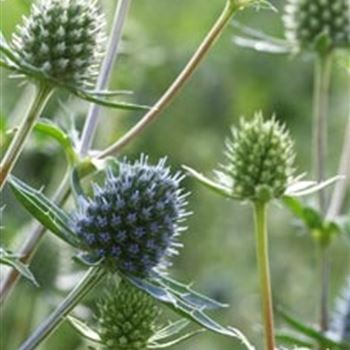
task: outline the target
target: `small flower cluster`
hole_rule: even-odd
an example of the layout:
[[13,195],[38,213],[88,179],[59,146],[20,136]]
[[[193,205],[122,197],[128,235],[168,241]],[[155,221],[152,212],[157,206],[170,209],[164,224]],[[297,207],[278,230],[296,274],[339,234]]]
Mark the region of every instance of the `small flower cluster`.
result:
[[160,160],[158,164],[154,166],[148,164],[146,156],[133,164],[125,161],[119,165],[119,172],[116,176],[111,169],[109,170],[103,187],[94,186],[94,197],[83,204],[80,211],[76,215],[73,223],[75,231],[80,238],[84,249],[93,253],[99,257],[104,258],[106,262],[113,269],[143,277],[148,275],[152,269],[166,263],[166,257],[175,253],[180,244],[175,242],[181,230],[180,223],[186,215],[185,208],[187,194],[183,193],[180,183],[183,177],[180,173],[171,176],[169,168],[165,166],[165,159]]
[[317,42],[322,36],[326,36],[329,48],[341,48],[350,46],[350,4],[348,0],[288,0],[284,18],[287,38],[294,43],[300,48],[309,48],[314,49]]
[[155,304],[154,300],[128,283],[122,280],[118,287],[110,288],[103,299],[98,303],[99,323],[99,334],[102,342],[107,349],[114,350],[143,350],[147,348],[147,344],[150,338],[156,333],[157,329],[156,323],[161,313],[159,307]]
[[273,198],[277,198],[283,195],[292,177],[294,171],[293,166],[294,158],[293,143],[287,131],[274,119],[264,121],[261,114],[256,114],[252,121],[241,120],[239,128],[232,128],[233,139],[228,141],[226,154],[229,162],[224,167],[225,173],[232,179],[234,195],[243,200],[262,201],[267,201]]
[[104,40],[104,19],[100,13],[95,0],[38,0],[32,7],[30,16],[24,19],[24,23],[20,26],[13,38],[13,47],[18,56],[23,62],[36,68],[50,78],[66,84],[81,86],[87,85],[97,76]]

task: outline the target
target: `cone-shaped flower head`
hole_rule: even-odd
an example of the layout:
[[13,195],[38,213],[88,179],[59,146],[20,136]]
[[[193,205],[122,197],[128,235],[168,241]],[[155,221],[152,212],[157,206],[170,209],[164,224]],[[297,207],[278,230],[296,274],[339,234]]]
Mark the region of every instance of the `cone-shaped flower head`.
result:
[[82,241],[82,248],[104,258],[111,268],[126,273],[142,276],[148,275],[153,268],[163,266],[167,262],[165,258],[175,253],[180,244],[175,241],[182,229],[180,225],[186,215],[185,208],[187,194],[183,193],[180,183],[183,177],[180,173],[170,175],[170,169],[165,166],[165,159],[160,160],[156,166],[149,165],[145,156],[140,159],[134,163],[122,162],[119,166],[119,173],[115,174],[109,169],[103,188],[95,187],[93,198],[84,204],[74,220],[75,231]]
[[13,47],[22,61],[36,68],[50,78],[71,85],[85,85],[92,82],[97,76],[104,40],[104,19],[100,13],[95,0],[37,0],[32,6],[30,16],[24,19],[13,39]]
[[345,287],[337,301],[336,305],[336,309],[334,314],[331,326],[331,330],[338,339],[344,342],[350,342],[350,277],[349,277]]
[[126,282],[122,281],[117,288],[112,288],[98,304],[99,323],[100,327],[99,333],[103,344],[107,349],[114,350],[146,350],[149,339],[157,332],[157,321],[161,313],[159,307],[155,304],[154,300],[144,293]]
[[[287,3],[284,19],[286,30],[286,37],[300,49],[304,48],[326,50],[338,48],[350,47],[350,4],[349,0],[288,0]],[[323,43],[319,45],[321,39]]]
[[291,179],[293,172],[293,164],[294,158],[293,143],[288,133],[283,126],[278,123],[274,118],[269,120],[264,121],[261,114],[256,114],[252,121],[241,120],[239,128],[232,128],[233,139],[227,141],[227,153],[228,163],[224,168],[226,174],[232,179],[233,193],[242,200],[263,201],[267,201],[273,198],[277,198],[283,195]]

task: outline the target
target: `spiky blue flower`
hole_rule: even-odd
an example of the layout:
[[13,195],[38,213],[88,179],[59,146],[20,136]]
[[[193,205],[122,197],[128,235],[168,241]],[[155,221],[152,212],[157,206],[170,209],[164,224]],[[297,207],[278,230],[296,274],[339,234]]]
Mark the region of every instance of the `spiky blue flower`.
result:
[[346,284],[344,289],[336,302],[336,306],[332,321],[331,328],[331,332],[340,340],[344,342],[350,342],[350,277],[349,277]]
[[98,73],[98,68],[102,55],[104,39],[104,19],[100,13],[96,0],[38,0],[33,3],[29,17],[25,18],[13,38],[12,43],[13,48],[22,62],[36,68],[46,76],[54,80],[72,85],[82,86],[91,83]]
[[160,315],[161,311],[153,299],[127,282],[122,280],[119,285],[110,288],[97,304],[99,325],[99,333],[101,337],[102,344],[108,349],[113,350],[143,350],[147,348],[149,340],[156,332],[158,327],[157,322]]
[[170,168],[166,166],[166,158],[161,159],[157,165],[149,165],[147,157],[142,156],[140,160],[133,163],[126,161],[120,162],[118,174],[111,169],[108,170],[105,182],[102,187],[94,186],[94,196],[83,204],[79,212],[75,215],[74,224],[75,231],[81,240],[83,249],[99,257],[103,258],[109,266],[122,272],[146,277],[155,267],[161,267],[168,264],[167,257],[176,253],[176,248],[182,245],[176,241],[182,229],[181,224],[187,214],[184,209],[187,195],[179,185],[183,177],[179,172],[171,176]]

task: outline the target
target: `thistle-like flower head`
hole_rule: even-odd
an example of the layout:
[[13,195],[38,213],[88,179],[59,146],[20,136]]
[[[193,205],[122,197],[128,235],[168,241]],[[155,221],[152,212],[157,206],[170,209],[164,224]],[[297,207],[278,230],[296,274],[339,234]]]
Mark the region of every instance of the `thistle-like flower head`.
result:
[[286,29],[286,37],[297,46],[299,50],[305,48],[314,50],[325,49],[324,43],[320,49],[318,44],[320,39],[324,38],[326,41],[325,45],[327,50],[332,49],[350,47],[350,4],[348,0],[288,0],[285,12],[284,20]]
[[257,114],[250,122],[242,118],[239,128],[232,128],[233,139],[227,141],[227,153],[228,162],[224,167],[224,171],[232,181],[233,191],[234,195],[243,200],[260,201],[267,201],[273,198],[278,198],[283,195],[292,178],[294,157],[293,147],[293,143],[289,135],[284,126],[280,125],[274,118],[269,120],[264,121],[261,114]]
[[156,304],[154,300],[143,292],[138,290],[127,282],[121,281],[118,287],[109,289],[105,296],[98,304],[99,323],[100,327],[99,332],[102,342],[107,349],[114,350],[142,350],[147,349],[147,344],[149,340],[157,331],[157,321],[161,313],[160,309]]
[[75,215],[74,223],[75,231],[82,241],[82,248],[104,259],[109,266],[122,272],[146,277],[155,267],[160,267],[167,263],[166,257],[176,253],[176,247],[180,246],[176,239],[182,229],[180,223],[186,215],[185,208],[187,194],[183,193],[180,183],[183,177],[180,173],[170,175],[170,169],[165,166],[165,159],[160,160],[157,165],[149,165],[145,156],[133,163],[125,161],[120,164],[118,174],[114,174],[113,170],[108,170],[106,179],[102,188],[95,186],[94,195],[89,201],[82,205],[80,212]]
[[13,48],[23,63],[31,65],[43,73],[49,78],[65,84],[80,86],[88,85],[96,78],[103,49],[104,37],[104,19],[99,11],[96,0],[37,0],[32,6],[30,16],[24,19],[13,38],[12,43]]

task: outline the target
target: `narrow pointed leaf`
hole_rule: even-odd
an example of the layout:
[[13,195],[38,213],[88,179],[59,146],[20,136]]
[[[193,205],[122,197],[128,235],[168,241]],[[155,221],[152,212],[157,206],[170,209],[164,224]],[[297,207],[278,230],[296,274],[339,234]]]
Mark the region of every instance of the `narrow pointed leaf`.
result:
[[151,342],[156,341],[162,340],[168,338],[177,334],[180,332],[190,324],[190,321],[186,319],[181,319],[179,320],[171,323],[167,326],[157,331],[157,333],[153,335],[150,339]]
[[70,229],[69,224],[70,219],[66,213],[52,202],[41,192],[32,188],[13,176],[10,176],[9,183],[12,190],[19,201],[43,226],[68,243],[76,247],[80,243],[73,231]]
[[189,339],[201,333],[205,332],[205,330],[204,329],[200,329],[188,333],[182,336],[171,341],[169,341],[165,343],[154,342],[150,342],[147,347],[147,349],[162,349],[170,347],[176,345]]
[[157,280],[163,287],[168,288],[181,299],[191,304],[200,308],[214,309],[228,307],[228,305],[219,302],[197,292],[191,289],[190,286],[185,285],[167,276],[158,273],[154,276]]
[[310,349],[315,347],[315,344],[309,341],[304,340],[294,335],[292,335],[286,332],[285,332],[280,331],[276,333],[276,338],[279,342],[283,342],[284,344],[296,346],[301,346],[310,348]]
[[19,256],[16,255],[1,247],[0,248],[0,264],[2,264],[10,266],[16,270],[18,272],[24,277],[36,286],[38,286],[38,284],[33,274],[30,270],[28,266],[21,261]]
[[235,198],[232,193],[230,189],[223,186],[217,183],[206,177],[202,174],[191,168],[187,166],[182,166],[184,170],[188,172],[189,175],[193,177],[206,187],[216,193],[228,198],[233,199]]
[[94,330],[90,327],[84,322],[79,319],[72,316],[67,316],[66,318],[74,329],[81,335],[86,338],[96,343],[102,343],[102,341],[100,335]]
[[310,338],[318,341],[318,343],[324,346],[332,347],[332,349],[336,349],[347,350],[349,349],[349,344],[345,344],[340,342],[337,342],[331,339],[330,339],[320,332],[296,319],[286,312],[279,308],[278,311],[279,314],[287,324],[302,334]]
[[342,176],[338,175],[327,180],[315,184],[311,182],[310,181],[310,186],[302,190],[295,190],[295,187],[297,184],[292,185],[291,187],[287,189],[286,194],[286,195],[295,196],[303,196],[315,193],[333,184],[338,181],[343,180],[344,180],[344,176]]

